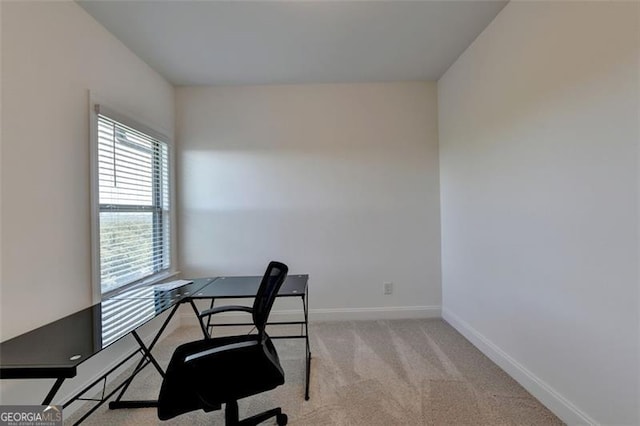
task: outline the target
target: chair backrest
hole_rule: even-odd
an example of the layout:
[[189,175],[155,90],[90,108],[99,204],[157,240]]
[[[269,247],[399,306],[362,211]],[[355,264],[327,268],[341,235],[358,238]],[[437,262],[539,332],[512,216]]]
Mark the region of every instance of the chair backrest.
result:
[[278,292],[286,277],[288,272],[288,268],[285,264],[271,260],[264,274],[259,288],[257,292],[253,307],[253,321],[258,331],[261,336],[264,332],[268,317]]

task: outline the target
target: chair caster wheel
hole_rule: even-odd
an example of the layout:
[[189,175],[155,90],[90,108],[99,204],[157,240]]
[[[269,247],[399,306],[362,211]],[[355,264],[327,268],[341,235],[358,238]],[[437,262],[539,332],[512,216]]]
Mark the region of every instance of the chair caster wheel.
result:
[[278,426],[282,426],[287,425],[288,421],[288,418],[286,414],[282,413],[283,414],[278,414],[276,417],[277,424]]

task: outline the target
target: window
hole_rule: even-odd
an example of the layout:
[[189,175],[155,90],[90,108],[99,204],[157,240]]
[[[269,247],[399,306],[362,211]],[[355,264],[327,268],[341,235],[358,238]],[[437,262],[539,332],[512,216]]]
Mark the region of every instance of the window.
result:
[[169,271],[171,267],[171,212],[168,138],[96,104],[94,140],[93,152],[95,156],[93,189],[98,191],[93,197],[97,205],[94,209],[94,238],[98,238],[94,245],[94,264],[99,273],[95,272],[102,295],[130,284],[137,283]]

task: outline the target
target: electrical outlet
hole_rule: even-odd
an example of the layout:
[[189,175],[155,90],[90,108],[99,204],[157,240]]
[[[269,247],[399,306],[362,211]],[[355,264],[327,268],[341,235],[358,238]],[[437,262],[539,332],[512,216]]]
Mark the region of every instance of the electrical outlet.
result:
[[383,285],[383,294],[386,295],[391,295],[393,292],[393,283],[391,282],[384,282]]

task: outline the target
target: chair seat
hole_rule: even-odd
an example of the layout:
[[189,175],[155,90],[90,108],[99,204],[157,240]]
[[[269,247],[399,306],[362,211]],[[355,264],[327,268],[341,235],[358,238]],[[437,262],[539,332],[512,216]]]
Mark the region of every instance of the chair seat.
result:
[[[201,409],[207,412],[220,409],[222,404],[272,389],[284,383],[284,374],[271,339],[254,335],[242,335],[200,340],[183,344],[176,349],[168,366],[165,379],[160,390],[158,416],[162,421],[190,411]],[[222,349],[236,344],[237,348],[215,352],[218,347]],[[171,403],[164,404],[164,400]]]

